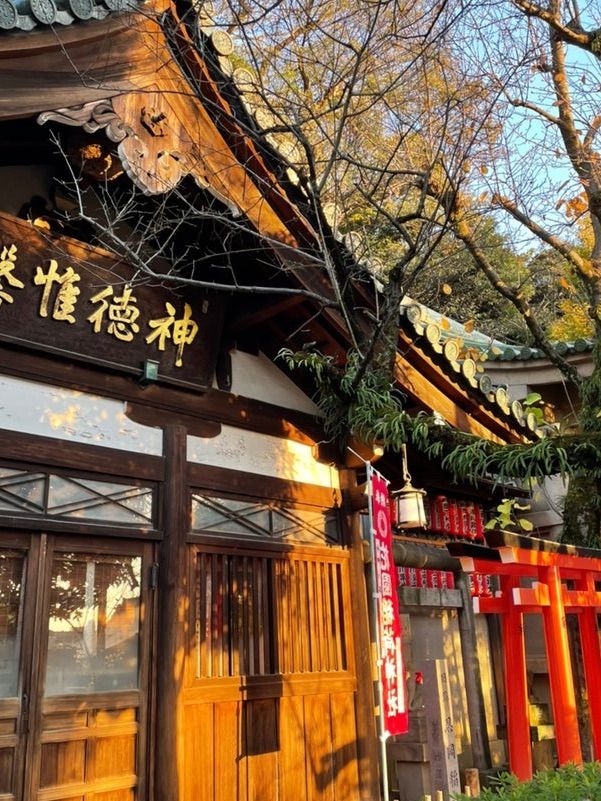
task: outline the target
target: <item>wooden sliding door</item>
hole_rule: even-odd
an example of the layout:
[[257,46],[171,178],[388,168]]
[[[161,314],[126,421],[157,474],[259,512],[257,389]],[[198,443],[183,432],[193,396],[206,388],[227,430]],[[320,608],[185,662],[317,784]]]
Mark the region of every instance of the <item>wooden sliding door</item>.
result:
[[80,540],[42,535],[0,540],[0,688],[4,697],[0,701],[0,801],[141,801],[146,799],[146,748],[150,606],[147,574],[150,561],[150,546],[136,542]]

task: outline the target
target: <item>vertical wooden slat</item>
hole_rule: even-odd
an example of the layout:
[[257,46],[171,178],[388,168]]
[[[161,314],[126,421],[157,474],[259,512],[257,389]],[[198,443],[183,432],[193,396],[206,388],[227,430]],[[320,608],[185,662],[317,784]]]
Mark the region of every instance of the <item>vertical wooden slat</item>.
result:
[[236,675],[243,675],[246,671],[246,633],[244,625],[245,590],[244,577],[244,557],[236,557],[236,584],[237,588],[234,596],[235,600],[236,632],[236,638],[233,645],[238,666]]
[[263,635],[262,639],[263,645],[262,651],[265,659],[265,665],[264,672],[269,674],[274,673],[276,669],[274,663],[274,650],[272,647],[273,634],[272,633],[273,619],[271,615],[270,592],[270,582],[272,566],[272,561],[266,558],[261,560],[262,564],[262,582],[263,588],[262,597],[263,613],[261,618],[263,623]]
[[290,646],[292,633],[291,630],[291,624],[289,611],[290,607],[290,564],[287,558],[280,560],[282,570],[281,574],[280,601],[280,613],[282,621],[282,638],[280,643],[280,647],[282,654],[282,665],[281,672],[287,674],[292,672]]
[[308,585],[307,564],[303,559],[298,561],[299,574],[298,589],[299,631],[301,658],[301,672],[307,672],[311,670],[311,661],[309,631],[308,596],[307,583]]
[[204,640],[206,647],[206,661],[203,675],[209,677],[213,675],[213,671],[212,667],[213,661],[212,634],[213,623],[212,612],[212,596],[213,588],[212,557],[203,554],[204,566],[203,576],[205,585],[200,587],[202,596],[204,599]]
[[335,618],[333,606],[335,600],[332,595],[332,577],[335,566],[331,563],[324,563],[324,618],[326,622],[326,636],[328,647],[329,670],[337,670],[337,664],[336,652],[339,633],[335,624]]
[[[219,743],[215,746],[214,705],[210,703],[187,704],[185,719],[185,793],[181,796],[181,801],[196,799],[205,801],[214,801],[215,795],[215,765],[216,751],[221,747]],[[159,772],[162,761],[159,753]]]
[[247,671],[248,675],[256,675],[256,662],[255,658],[256,652],[256,642],[255,615],[254,611],[256,596],[256,564],[257,560],[254,558],[248,558],[247,563],[246,594],[247,600],[246,618],[247,622],[248,640],[247,646],[248,652],[248,660]]
[[249,793],[248,759],[247,736],[247,728],[246,710],[247,702],[241,700],[238,704],[237,716],[238,726],[238,751],[237,762],[238,784],[238,794],[237,801],[248,801]]
[[321,694],[305,696],[304,702],[305,712],[305,738],[307,749],[307,775],[308,801],[334,801],[332,738],[330,708],[330,698],[328,694]]
[[246,745],[248,772],[248,801],[278,801],[279,792],[278,777],[278,758],[279,754],[278,731],[278,700],[274,699],[258,700],[247,702],[247,732]]
[[293,558],[290,563],[290,600],[289,604],[290,614],[291,638],[291,646],[292,672],[296,673],[302,671],[302,662],[301,643],[302,635],[299,610],[299,560]]
[[229,675],[229,644],[227,639],[224,635],[224,630],[226,626],[226,622],[224,604],[228,595],[226,586],[228,565],[226,556],[220,555],[217,560],[216,565],[216,572],[214,589],[215,605],[216,612],[214,621],[215,635],[215,643],[217,662],[217,671],[216,675],[223,677]]
[[339,564],[331,564],[331,596],[332,602],[334,639],[335,655],[335,669],[340,670],[345,669],[345,661],[343,657],[342,625],[340,603],[339,568]]
[[246,577],[246,564],[247,560],[245,556],[240,556],[238,560],[238,574],[239,582],[238,597],[239,623],[240,627],[239,632],[239,642],[238,646],[239,652],[239,665],[240,675],[247,675],[248,671],[248,640],[247,617],[247,601],[246,594],[247,590]]
[[334,793],[335,801],[354,801],[358,796],[359,782],[354,701],[353,693],[337,693],[331,695],[330,700],[331,705],[333,769]]
[[[96,738],[93,736],[86,741],[86,754],[85,777],[87,782],[93,782],[96,777]],[[88,712],[88,726],[93,730],[96,726],[96,720],[97,710],[93,709]]]
[[298,696],[290,696],[281,698],[279,705],[280,758],[279,767],[279,780],[280,792],[279,801],[306,801],[307,795],[304,707],[303,698]]
[[268,625],[267,614],[267,606],[265,601],[267,589],[266,584],[266,560],[262,558],[256,560],[257,566],[256,573],[257,579],[256,602],[255,606],[256,628],[256,650],[257,654],[256,659],[257,671],[259,675],[263,675],[267,671],[268,659],[268,643],[265,632]]
[[204,591],[205,581],[205,572],[204,567],[205,557],[204,553],[199,553],[195,555],[194,566],[194,571],[195,617],[194,622],[195,644],[195,655],[194,674],[196,678],[206,675],[206,653],[207,647],[205,625],[205,595]]
[[222,641],[223,675],[228,676],[232,675],[232,653],[231,630],[231,606],[232,602],[231,583],[231,559],[223,554],[222,559],[222,588],[221,593],[222,615]]
[[235,676],[240,675],[240,655],[239,640],[240,636],[239,623],[239,614],[238,591],[239,586],[238,569],[238,558],[235,556],[228,557],[229,577],[229,632],[228,641],[229,645],[230,675]]
[[211,644],[211,668],[210,675],[217,677],[221,675],[219,663],[220,659],[218,616],[218,603],[217,598],[219,590],[219,564],[220,556],[216,554],[211,555],[210,570],[210,599],[211,607],[209,636]]
[[238,717],[238,701],[229,701],[215,704],[214,720],[215,734],[214,739],[215,745],[214,758],[215,762],[214,777],[214,797],[215,801],[236,801],[238,796],[238,772],[237,767],[240,745]]
[[320,660],[320,654],[319,643],[317,633],[317,626],[314,589],[313,563],[309,561],[305,562],[307,580],[306,582],[307,596],[308,618],[309,627],[308,630],[308,639],[310,655],[308,670],[313,672],[319,670]]
[[315,598],[316,610],[316,625],[315,630],[319,646],[319,657],[318,670],[321,671],[327,670],[327,647],[323,609],[323,604],[322,581],[321,577],[323,565],[315,560],[312,564],[314,573]]
[[281,644],[283,636],[283,623],[280,606],[281,592],[281,570],[282,572],[281,560],[277,559],[271,560],[273,580],[273,587],[272,606],[273,646],[272,651],[274,660],[273,669],[275,673],[283,673],[282,656],[282,649]]
[[339,565],[340,585],[341,631],[341,637],[343,656],[345,669],[354,670],[353,658],[356,653],[354,649],[354,631],[358,628],[352,616],[352,600],[356,592],[351,593],[350,588],[351,584],[350,582],[349,567],[347,563],[343,563]]

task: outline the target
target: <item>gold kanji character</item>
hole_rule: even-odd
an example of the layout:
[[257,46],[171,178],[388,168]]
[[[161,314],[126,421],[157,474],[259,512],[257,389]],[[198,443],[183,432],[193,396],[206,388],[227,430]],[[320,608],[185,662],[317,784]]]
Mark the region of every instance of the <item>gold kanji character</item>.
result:
[[39,311],[40,316],[47,317],[49,304],[53,286],[56,282],[58,287],[51,313],[52,319],[74,323],[75,319],[73,313],[80,289],[74,284],[80,280],[80,276],[69,266],[61,276],[58,272],[58,266],[56,260],[50,260],[48,271],[44,273],[41,267],[37,267],[34,279],[35,285],[44,285]]
[[2,282],[5,280],[9,286],[20,289],[24,289],[24,284],[12,274],[16,265],[16,261],[17,247],[13,243],[9,248],[3,247],[0,257],[0,304],[4,301],[12,304],[14,300],[11,294],[4,289]]
[[[136,321],[141,313],[137,306],[137,298],[131,294],[133,290],[128,286],[124,287],[123,294],[119,296],[115,295],[112,286],[109,286],[99,292],[90,299],[90,303],[100,303],[99,308],[86,319],[92,324],[94,332],[99,333],[102,329],[102,325],[105,313],[108,309],[108,321],[107,332],[122,341],[131,342],[135,333],[139,333],[139,327]],[[112,297],[112,303],[107,299]]]
[[192,343],[198,331],[198,325],[191,317],[191,308],[188,303],[184,304],[184,313],[182,318],[175,319],[176,308],[170,303],[166,301],[165,306],[168,316],[149,321],[148,325],[155,330],[145,338],[148,345],[158,338],[157,347],[159,351],[165,351],[166,339],[171,339],[173,344],[177,346],[175,366],[182,367],[183,347]]

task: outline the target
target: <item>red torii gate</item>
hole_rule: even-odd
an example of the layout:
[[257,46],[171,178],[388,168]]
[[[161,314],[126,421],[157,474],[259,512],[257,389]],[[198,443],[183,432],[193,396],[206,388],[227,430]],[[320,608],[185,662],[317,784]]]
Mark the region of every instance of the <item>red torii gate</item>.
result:
[[[487,532],[485,545],[455,542],[447,545],[449,551],[460,559],[463,571],[499,575],[501,591],[497,598],[474,598],[475,612],[501,615],[502,623],[507,715],[507,732],[510,770],[521,780],[532,778],[532,750],[528,710],[528,697],[523,620],[524,613],[542,613],[558,759],[560,764],[582,761],[575,695],[566,623],[566,612],[577,613],[589,702],[593,744],[596,759],[601,759],[601,655],[597,623],[597,611],[601,609],[601,593],[596,590],[596,581],[601,581],[601,550],[592,550],[504,532]],[[524,576],[535,582],[528,589],[519,585]],[[573,583],[573,590],[562,583],[569,580]]]

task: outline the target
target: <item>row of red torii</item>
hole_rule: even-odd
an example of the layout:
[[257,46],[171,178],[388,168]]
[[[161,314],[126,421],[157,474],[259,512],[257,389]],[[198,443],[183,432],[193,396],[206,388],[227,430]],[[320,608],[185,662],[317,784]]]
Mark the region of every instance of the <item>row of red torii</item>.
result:
[[577,613],[590,714],[592,741],[596,760],[601,758],[601,656],[596,612],[601,609],[601,593],[597,589],[597,582],[601,582],[601,552],[503,532],[491,532],[486,534],[486,545],[450,543],[448,549],[461,560],[462,570],[499,576],[500,590],[496,597],[474,599],[475,612],[500,615],[502,622],[509,766],[519,779],[526,780],[532,777],[532,755],[523,614],[542,613],[558,760],[559,764],[583,762],[565,613]]

